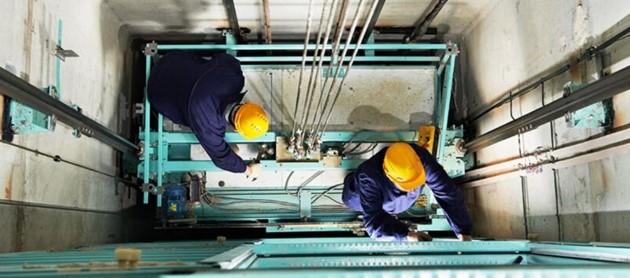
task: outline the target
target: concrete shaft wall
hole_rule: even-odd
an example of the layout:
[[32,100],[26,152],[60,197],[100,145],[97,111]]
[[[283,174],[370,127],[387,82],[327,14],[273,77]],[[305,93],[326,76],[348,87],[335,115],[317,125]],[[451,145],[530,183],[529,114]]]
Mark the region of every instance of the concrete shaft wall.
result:
[[[608,38],[630,25],[630,7],[626,1],[594,1],[586,0],[564,1],[517,1],[493,2],[484,17],[466,31],[463,37],[463,97],[469,113],[485,107],[519,86],[537,79],[544,72],[575,57],[581,51]],[[629,241],[630,234],[623,233],[630,225],[630,204],[625,201],[630,192],[627,182],[630,177],[628,156],[621,154],[605,159],[535,175],[529,175],[525,178],[491,184],[465,190],[475,222],[475,234],[489,237],[508,238],[524,238],[528,232],[531,238],[546,240],[574,240]],[[482,134],[502,125],[562,96],[562,87],[566,82],[585,83],[596,80],[594,61],[575,68],[555,79],[545,83],[544,89],[540,86],[530,93],[492,111],[473,123],[477,134]],[[484,165],[519,156],[519,147],[521,153],[530,153],[539,148],[552,148],[552,138],[560,146],[604,132],[602,128],[586,129],[569,128],[563,117],[553,122],[553,130],[549,123],[527,133],[500,142],[477,153],[477,163]],[[604,55],[604,67],[609,74],[628,65],[629,41],[625,39],[612,46]],[[614,127],[627,125],[630,120],[626,111],[630,106],[630,93],[626,92],[613,97],[615,113]]]
[[[79,167],[63,162],[55,162],[50,158],[0,142],[0,235],[0,252],[40,249],[57,249],[73,246],[122,241],[123,218],[120,211],[130,205],[135,196],[128,198],[127,189],[113,179],[110,175],[116,175],[116,154],[112,148],[88,137],[74,138],[71,129],[61,124],[57,124],[56,130],[50,133],[16,136],[13,143],[81,165],[86,168]],[[79,54],[80,58],[68,58],[61,68],[61,101],[79,105],[86,115],[112,130],[119,130],[119,121],[124,119],[118,112],[124,110],[121,94],[125,89],[124,52],[126,48],[126,34],[119,32],[121,24],[109,7],[96,0],[82,1],[47,1],[27,0],[21,1],[3,1],[0,10],[0,25],[4,26],[0,36],[0,66],[13,72],[37,87],[45,87],[55,83],[55,59],[50,50],[56,45],[58,19],[63,20],[63,47]],[[49,208],[7,205],[6,200],[76,208],[80,211]],[[84,168],[94,169],[103,173],[99,173]]]

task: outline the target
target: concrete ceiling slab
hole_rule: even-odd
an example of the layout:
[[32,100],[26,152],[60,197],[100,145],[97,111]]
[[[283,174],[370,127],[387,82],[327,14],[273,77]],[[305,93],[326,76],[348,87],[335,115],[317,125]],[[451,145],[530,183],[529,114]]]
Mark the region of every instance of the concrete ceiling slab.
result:
[[[105,0],[105,2],[121,20],[132,35],[218,35],[217,29],[228,28],[229,24],[226,12],[222,0]],[[270,25],[272,29],[272,37],[300,37],[304,35],[306,21],[308,13],[308,1],[300,0],[272,0],[270,4]],[[461,34],[490,6],[499,0],[450,0],[445,6],[431,25],[439,28],[442,33]],[[376,27],[412,27],[431,6],[432,0],[388,0],[385,5],[377,22]],[[263,5],[261,0],[239,0],[234,3],[240,26],[251,30],[250,38],[254,38],[263,33]],[[324,0],[315,0],[313,18],[315,22],[319,21]],[[360,0],[350,0],[349,7],[352,15]]]

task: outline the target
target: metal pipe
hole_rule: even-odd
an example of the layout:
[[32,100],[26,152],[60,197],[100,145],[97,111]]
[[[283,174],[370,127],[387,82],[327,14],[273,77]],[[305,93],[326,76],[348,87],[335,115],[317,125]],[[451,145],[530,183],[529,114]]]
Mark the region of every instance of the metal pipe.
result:
[[403,39],[403,43],[411,43],[415,42],[419,38],[420,38],[425,34],[429,27],[429,26],[444,6],[448,0],[437,0],[431,11],[427,15],[420,23],[416,25],[415,29],[411,33],[411,34],[407,36]]
[[158,128],[157,145],[158,145],[157,152],[157,175],[156,179],[157,203],[157,207],[162,207],[162,198],[161,189],[163,181],[163,163],[162,163],[165,159],[164,155],[163,140],[163,124],[164,126],[163,120],[164,116],[162,114],[158,114],[158,123],[157,130]]
[[295,108],[293,116],[293,126],[291,136],[295,134],[296,125],[297,121],[297,112],[299,104],[300,97],[303,77],[303,74],[305,67],[308,44],[310,36],[310,32],[312,17],[313,0],[309,0],[309,7],[306,28],[306,33],[304,41],[304,45],[301,64],[301,69],[300,67],[298,86],[296,100]]
[[[272,43],[271,32],[270,19],[269,0],[262,0],[263,4],[264,20],[264,28],[265,40],[266,44],[270,44]],[[310,14],[310,10],[309,8],[309,12]],[[308,35],[307,33],[307,37],[308,39]]]
[[587,85],[583,88],[561,99],[557,100],[542,107],[511,122],[495,129],[475,139],[466,145],[469,152],[475,152],[490,145],[511,137],[519,133],[525,132],[534,129],[540,125],[560,117],[568,112],[577,110],[598,101],[603,100],[630,89],[630,82],[626,81],[630,79],[630,67],[625,68],[607,77]]
[[[316,135],[320,126],[321,120],[328,105],[329,101],[330,95],[336,83],[346,55],[348,50],[348,46],[352,40],[354,32],[358,23],[359,18],[361,13],[363,9],[363,4],[364,0],[361,0],[358,5],[346,42],[344,48],[340,57],[333,56],[333,58],[330,63],[329,70],[324,84],[321,89],[320,96],[316,110],[316,116],[318,111],[321,106],[321,103],[328,78],[331,72],[330,71],[332,68],[332,63],[336,64],[336,67],[332,82],[328,90],[324,105],[321,111],[321,114],[317,123],[317,127],[313,128]],[[337,43],[340,43],[341,37],[339,35]],[[314,117],[313,122],[313,126],[315,124],[316,117]],[[344,15],[344,23],[346,18]]]
[[66,124],[78,130],[83,134],[87,136],[92,137],[122,152],[133,152],[138,150],[137,146],[119,135],[113,132],[97,122],[91,119],[58,100],[44,93],[39,89],[27,82],[14,75],[5,69],[0,68],[0,91],[4,95],[10,97],[14,100],[29,106],[45,114],[54,116],[57,120]]
[[437,155],[437,161],[443,164],[444,150],[446,142],[446,132],[448,124],[448,116],[451,100],[452,91],[453,85],[453,78],[454,74],[456,57],[455,55],[450,55],[450,61],[446,69],[446,73],[444,79],[446,83],[445,85],[444,92],[445,95],[442,100],[444,104],[444,109],[442,113],[440,125],[440,132],[438,144]]
[[[630,144],[630,126],[624,128],[600,137],[587,139],[579,143],[573,144],[556,149],[543,150],[537,153],[526,156],[498,163],[481,168],[469,171],[462,177],[456,179],[455,183],[472,186],[505,180],[518,176],[518,172],[524,167],[536,167],[549,165],[551,170],[570,166],[595,160],[600,159],[612,154],[620,154],[628,151],[628,144]],[[535,164],[530,165],[531,161],[536,161]]]
[[[323,128],[322,129],[321,133],[324,132],[329,122],[332,111],[340,94],[342,86],[349,73],[351,69],[355,59],[364,37],[367,29],[363,28],[357,41],[357,48],[354,49],[352,57],[347,67],[346,66],[346,71],[334,98],[332,103]],[[366,22],[370,21],[376,9],[378,2],[374,1],[369,12],[367,17]]]
[[[151,105],[148,99],[148,90],[147,92],[149,78],[151,69],[151,56],[146,55],[145,58],[145,77],[144,100],[144,114],[143,112],[144,120],[144,145],[143,158],[144,162],[143,167],[144,172],[143,177],[143,182],[145,185],[149,184],[150,178],[150,160],[149,149],[151,145],[150,123],[151,121]],[[149,199],[149,192],[144,190],[143,195],[143,203],[148,205]]]

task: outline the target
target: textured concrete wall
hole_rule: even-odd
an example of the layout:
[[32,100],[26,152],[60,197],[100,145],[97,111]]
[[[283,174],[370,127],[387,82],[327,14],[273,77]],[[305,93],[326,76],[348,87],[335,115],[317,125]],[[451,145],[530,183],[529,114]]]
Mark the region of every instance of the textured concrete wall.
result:
[[[121,24],[109,7],[96,0],[84,1],[4,1],[0,10],[0,25],[4,26],[0,36],[0,66],[13,72],[38,87],[44,87],[55,83],[54,59],[49,49],[54,46],[57,39],[57,23],[59,19],[63,20],[63,47],[79,53],[80,58],[69,58],[62,64],[61,95],[62,101],[79,105],[87,116],[113,130],[119,130],[119,100],[125,84],[124,52],[126,48],[126,34],[119,32]],[[58,155],[63,159],[106,174],[102,174],[63,162],[55,162],[50,158],[0,142],[0,199],[4,200],[61,206],[110,212],[117,212],[133,203],[133,195],[129,200],[122,185],[117,185],[111,176],[116,174],[116,156],[113,149],[93,139],[85,137],[78,139],[73,137],[71,129],[59,123],[54,132],[34,135],[17,135],[12,143],[50,155]],[[123,220],[120,214],[78,212],[46,208],[1,205],[2,219],[0,234],[9,235],[0,237],[0,252],[51,248],[55,249],[87,244],[122,241]]]
[[[625,1],[500,1],[480,20],[471,26],[464,35],[463,77],[468,113],[485,107],[519,86],[540,78],[540,74],[575,57],[581,50],[608,38],[630,25],[630,8]],[[524,199],[522,187],[523,181],[519,179],[467,190],[467,196],[479,199],[478,194],[488,194],[483,199],[491,203],[478,207],[484,213],[475,215],[476,234],[490,237],[509,238],[525,238],[525,227],[531,237],[546,240],[582,240],[627,241],[624,231],[629,227],[626,220],[630,215],[630,205],[619,200],[630,193],[626,183],[630,168],[622,155],[573,167],[558,169],[557,173],[549,172],[527,176],[524,182],[527,194]],[[492,111],[473,123],[478,134],[482,134],[502,125],[562,96],[562,86],[569,81],[586,83],[596,80],[594,62],[588,62],[545,84],[544,89],[540,86],[525,96]],[[548,124],[521,135],[520,139],[516,136],[477,152],[477,163],[487,164],[519,156],[519,152],[530,153],[539,148],[551,148],[553,137],[559,146],[602,133],[603,128],[577,129],[568,127],[565,118],[554,120],[554,134]],[[607,74],[628,65],[628,41],[624,40],[609,49],[603,57]],[[613,126],[618,127],[630,123],[626,111],[630,102],[630,93],[626,92],[613,98],[616,114]],[[522,205],[502,206],[503,198],[507,198],[511,204],[517,203]],[[521,223],[522,229],[509,229],[515,223]]]

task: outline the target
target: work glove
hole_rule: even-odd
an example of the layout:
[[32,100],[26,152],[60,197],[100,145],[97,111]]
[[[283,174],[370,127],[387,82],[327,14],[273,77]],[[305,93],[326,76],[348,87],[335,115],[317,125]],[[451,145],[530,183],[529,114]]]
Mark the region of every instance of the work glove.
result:
[[407,241],[413,242],[424,241],[432,241],[432,237],[426,233],[424,232],[413,231],[409,231],[407,237]]
[[246,172],[245,172],[248,179],[251,178],[253,182],[254,181],[259,178],[262,172],[262,165],[259,163],[255,161],[252,161],[248,166],[247,164]]

